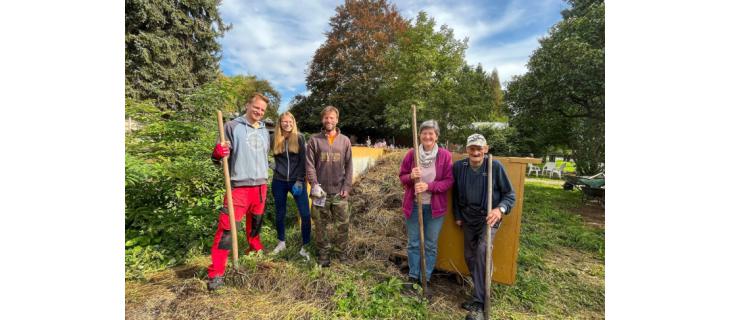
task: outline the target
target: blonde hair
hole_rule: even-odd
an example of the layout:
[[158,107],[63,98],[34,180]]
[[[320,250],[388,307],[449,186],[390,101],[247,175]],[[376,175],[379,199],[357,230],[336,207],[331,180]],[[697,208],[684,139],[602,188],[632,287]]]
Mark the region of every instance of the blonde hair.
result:
[[247,102],[247,103],[251,103],[257,98],[261,100],[267,104],[269,103],[269,98],[267,97],[263,94],[259,92],[253,92],[250,96]]
[[288,148],[289,152],[294,153],[299,153],[299,136],[296,121],[293,115],[289,112],[285,112],[280,116],[274,131],[274,144],[273,151],[274,155],[281,154],[285,152],[284,147],[284,142],[286,137],[283,133],[283,129],[281,127],[281,122],[284,117],[290,117],[292,121],[292,129],[289,135]]

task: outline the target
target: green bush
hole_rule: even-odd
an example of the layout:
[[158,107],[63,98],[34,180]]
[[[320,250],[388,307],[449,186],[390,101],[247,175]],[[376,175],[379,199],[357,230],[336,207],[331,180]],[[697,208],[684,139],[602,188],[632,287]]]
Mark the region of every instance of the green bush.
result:
[[137,123],[137,129],[127,132],[125,159],[125,237],[127,276],[139,276],[142,271],[158,269],[182,262],[189,253],[198,253],[210,247],[219,205],[224,192],[221,172],[210,160],[210,153],[216,138],[216,124],[212,113],[207,119],[197,118],[182,119],[178,114],[162,112],[150,101],[143,102],[128,100],[126,104],[126,116]]

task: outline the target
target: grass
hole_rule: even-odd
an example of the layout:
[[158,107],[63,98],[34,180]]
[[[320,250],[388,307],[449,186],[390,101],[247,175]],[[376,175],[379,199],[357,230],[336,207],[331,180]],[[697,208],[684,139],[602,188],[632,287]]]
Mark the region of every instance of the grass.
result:
[[[433,288],[434,298],[430,304],[403,291],[402,283],[406,276],[391,262],[366,257],[346,264],[335,262],[331,268],[321,268],[312,262],[306,262],[297,254],[301,241],[301,234],[294,218],[288,217],[287,248],[277,256],[252,254],[241,258],[242,273],[240,285],[229,285],[217,292],[209,293],[205,290],[206,268],[209,263],[209,256],[202,254],[194,256],[178,267],[145,274],[141,279],[128,279],[125,287],[126,319],[154,319],[158,318],[201,319],[227,318],[236,319],[419,319],[445,319],[464,318],[465,312],[457,304],[468,297],[472,289],[468,284],[460,285],[447,278],[436,278]],[[525,187],[517,280],[514,286],[494,285],[492,315],[496,319],[604,319],[604,253],[604,229],[587,225],[573,210],[580,205],[580,192],[565,191],[551,179],[529,179]],[[267,250],[271,250],[277,242],[273,225],[269,220],[264,227],[262,239]],[[294,212],[290,206],[289,215],[294,216]]]
[[518,259],[518,278],[516,286],[497,286],[495,296],[497,305],[495,309],[505,308],[510,311],[503,313],[504,318],[524,319],[542,316],[552,319],[592,319],[604,317],[605,277],[604,259],[605,255],[604,232],[602,228],[586,226],[580,216],[570,212],[580,205],[580,193],[573,191],[564,191],[558,186],[538,180],[528,181],[525,190],[522,229]]

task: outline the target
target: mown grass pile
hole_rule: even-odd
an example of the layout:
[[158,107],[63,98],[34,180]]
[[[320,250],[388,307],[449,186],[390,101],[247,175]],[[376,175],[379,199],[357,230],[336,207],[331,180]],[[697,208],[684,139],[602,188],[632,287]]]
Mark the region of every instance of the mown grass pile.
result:
[[[244,319],[330,319],[367,318],[390,319],[456,319],[465,317],[458,304],[468,297],[472,289],[468,284],[459,285],[451,277],[435,274],[431,288],[434,296],[430,303],[404,293],[402,283],[407,276],[387,258],[393,249],[406,247],[405,226],[400,208],[402,191],[397,175],[403,152],[387,154],[356,183],[351,199],[351,213],[350,241],[347,251],[350,261],[345,263],[336,262],[329,268],[321,268],[312,261],[305,261],[298,254],[301,238],[294,207],[288,207],[287,249],[275,256],[269,253],[244,256],[240,259],[241,274],[227,279],[227,287],[208,294],[205,284],[209,256],[204,254],[193,256],[177,267],[145,274],[141,277],[128,279],[126,287],[126,317],[130,319],[176,318],[183,319],[237,318]],[[557,185],[528,182],[525,190],[517,281],[514,286],[494,285],[492,310],[494,319],[586,319],[603,318],[604,302],[604,234],[602,228],[588,226],[571,210],[580,205],[580,194],[575,191],[564,191]],[[276,234],[271,219],[267,219],[262,237],[267,253],[276,245]]]

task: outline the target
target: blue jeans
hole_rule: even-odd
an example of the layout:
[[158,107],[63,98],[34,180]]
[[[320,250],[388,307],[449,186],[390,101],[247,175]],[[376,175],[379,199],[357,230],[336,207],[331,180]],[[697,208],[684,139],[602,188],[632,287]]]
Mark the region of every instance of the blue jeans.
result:
[[[427,269],[426,276],[427,282],[430,278],[436,263],[438,240],[439,234],[444,220],[444,216],[437,218],[432,218],[431,204],[423,204],[424,238],[425,242],[426,268]],[[408,236],[408,242],[407,249],[409,269],[409,277],[420,280],[420,246],[418,216],[418,206],[414,203],[411,216],[406,220],[406,224]]]
[[274,197],[276,216],[277,237],[281,241],[285,241],[285,223],[286,211],[287,193],[292,193],[301,219],[301,231],[304,246],[310,242],[311,224],[309,202],[306,187],[304,187],[300,195],[294,196],[292,192],[292,188],[296,181],[289,181],[291,182],[273,179],[272,184],[272,192]]

